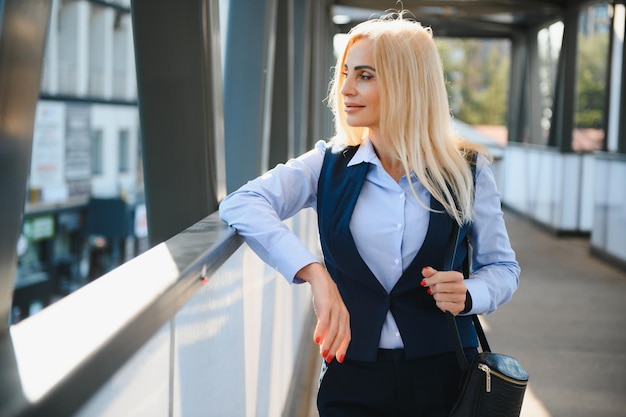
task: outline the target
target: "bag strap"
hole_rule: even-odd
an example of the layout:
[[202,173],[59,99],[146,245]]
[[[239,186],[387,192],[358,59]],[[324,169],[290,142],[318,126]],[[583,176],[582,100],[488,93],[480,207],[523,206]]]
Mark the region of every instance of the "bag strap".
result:
[[[451,312],[447,311],[445,313],[455,347],[456,355],[460,368],[464,371],[470,366],[465,355],[455,316]],[[451,241],[448,245],[449,254],[444,258],[447,263],[444,267],[444,270],[451,270],[453,267],[457,249],[461,233],[461,229],[455,221],[451,235]],[[471,317],[483,352],[491,352],[484,330],[477,315],[473,314]],[[466,235],[462,241],[468,248],[467,254],[463,264],[463,273],[465,279],[470,276],[469,260],[470,252],[467,237]],[[470,156],[471,167],[475,183],[475,165],[477,156],[475,154]]]
[[[455,351],[460,368],[464,371],[470,366],[465,355],[464,352],[462,343],[455,317],[451,312],[447,311],[445,313],[455,347]],[[491,352],[484,330],[477,315],[475,314],[471,316],[471,317],[478,336],[481,348],[483,352]],[[446,257],[450,265],[445,265],[445,270],[451,270],[454,263],[456,253],[456,249],[458,245],[460,236],[460,228],[455,223],[456,232],[451,235],[454,236],[454,245],[448,247],[451,250],[453,255]],[[469,277],[469,270],[468,263],[464,261],[463,270],[464,277]],[[467,244],[466,238],[463,243]]]

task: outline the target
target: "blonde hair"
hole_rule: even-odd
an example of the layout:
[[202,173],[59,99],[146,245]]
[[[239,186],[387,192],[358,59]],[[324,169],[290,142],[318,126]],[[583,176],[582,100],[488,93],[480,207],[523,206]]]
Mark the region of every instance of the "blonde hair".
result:
[[328,100],[329,106],[334,115],[336,135],[333,139],[334,143],[341,146],[352,146],[360,144],[368,135],[368,128],[349,126],[346,121],[341,90],[344,81],[343,68],[347,52],[354,43],[361,39],[372,40],[374,62],[380,97],[380,138],[384,144],[403,164],[407,177],[413,172],[434,198],[442,204],[448,214],[461,224],[471,221],[473,202],[473,177],[466,158],[466,152],[479,150],[476,146],[460,140],[452,131],[451,118],[442,65],[430,28],[424,27],[418,22],[403,17],[403,11],[358,24],[349,33],[345,49],[338,58]]

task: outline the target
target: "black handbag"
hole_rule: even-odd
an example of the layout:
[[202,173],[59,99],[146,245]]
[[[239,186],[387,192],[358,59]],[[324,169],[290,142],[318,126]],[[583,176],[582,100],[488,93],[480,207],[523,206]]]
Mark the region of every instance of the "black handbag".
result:
[[[502,354],[492,352],[481,324],[477,316],[473,314],[472,318],[481,346],[481,351],[469,364],[464,352],[455,317],[451,312],[445,312],[455,346],[457,360],[462,371],[462,377],[460,381],[458,397],[450,412],[449,417],[519,417],[525,392],[530,376],[516,358]],[[460,229],[457,233],[452,256],[447,258],[452,266],[460,233]],[[469,275],[469,264],[464,263],[465,276]]]
[[458,398],[449,415],[451,417],[519,417],[521,410],[522,404],[529,377],[526,371],[516,358],[502,354],[492,353],[481,325],[476,314],[472,317],[480,342],[482,351],[469,364],[464,354],[454,316],[450,312],[446,312],[447,318],[453,334],[458,362],[464,372],[460,382]]

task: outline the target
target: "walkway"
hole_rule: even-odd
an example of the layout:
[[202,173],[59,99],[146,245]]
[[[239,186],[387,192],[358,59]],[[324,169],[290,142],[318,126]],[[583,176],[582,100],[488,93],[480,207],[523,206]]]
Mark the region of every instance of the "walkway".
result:
[[516,356],[526,367],[530,375],[530,389],[525,400],[522,417],[626,417],[626,272],[612,267],[589,255],[589,239],[576,237],[555,237],[522,218],[507,212],[506,219],[512,243],[522,268],[521,286],[511,302],[485,319],[490,328],[489,337],[492,349]]
[[[530,382],[522,412],[522,417],[626,417],[626,272],[612,267],[589,255],[589,239],[579,237],[556,237],[520,216],[506,211],[505,217],[512,243],[522,268],[521,285],[513,300],[484,320],[492,350],[517,357],[530,374]],[[317,417],[317,411],[312,411],[309,417]]]

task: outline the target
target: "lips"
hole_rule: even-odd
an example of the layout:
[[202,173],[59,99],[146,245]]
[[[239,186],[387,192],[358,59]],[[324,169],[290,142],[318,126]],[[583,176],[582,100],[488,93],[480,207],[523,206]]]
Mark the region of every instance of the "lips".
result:
[[344,103],[344,111],[347,113],[357,111],[365,107],[365,106],[360,105],[355,103]]

